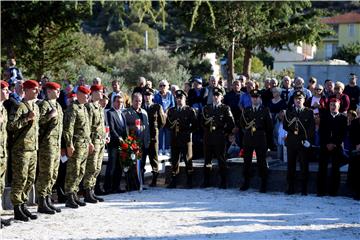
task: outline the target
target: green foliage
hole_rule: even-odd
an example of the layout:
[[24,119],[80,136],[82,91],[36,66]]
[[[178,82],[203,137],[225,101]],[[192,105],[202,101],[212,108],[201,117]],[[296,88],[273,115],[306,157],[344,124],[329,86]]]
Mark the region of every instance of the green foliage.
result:
[[107,47],[110,51],[114,53],[121,48],[134,50],[137,49],[145,49],[145,32],[148,31],[148,47],[149,49],[157,47],[157,32],[144,23],[134,23],[127,28],[110,33],[108,39],[107,43]]
[[266,51],[262,51],[258,53],[257,52],[256,57],[257,57],[261,60],[266,67],[271,69],[273,68],[274,58],[273,56]]
[[179,60],[176,56],[172,57],[170,55],[167,51],[159,49],[155,49],[147,51],[140,51],[138,54],[131,51],[121,50],[109,56],[104,63],[113,69],[112,75],[115,77],[123,77],[125,80],[125,85],[131,87],[135,86],[138,78],[142,76],[152,81],[155,87],[161,79],[167,79],[171,83],[180,85],[190,78],[190,74],[184,67],[179,64]]
[[[261,73],[263,72],[265,68],[263,63],[258,57],[254,56],[252,59],[251,72],[256,73]],[[243,69],[244,58],[243,56],[237,57],[239,58],[234,59],[234,66],[235,72],[240,73],[242,73]]]
[[206,79],[209,78],[212,73],[212,66],[209,60],[207,59],[202,60],[199,56],[193,56],[189,53],[186,54],[184,53],[176,56],[179,58],[179,64],[183,66],[184,68],[188,69],[191,76],[200,76]]
[[338,50],[332,57],[332,59],[337,59],[344,60],[350,64],[356,64],[355,61],[356,56],[360,54],[360,42],[355,42],[353,43],[349,43],[351,44],[341,46]]

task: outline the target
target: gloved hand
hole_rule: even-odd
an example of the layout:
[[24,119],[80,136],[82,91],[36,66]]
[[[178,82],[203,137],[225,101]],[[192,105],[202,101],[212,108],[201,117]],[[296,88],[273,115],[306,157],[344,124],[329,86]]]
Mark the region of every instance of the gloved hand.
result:
[[305,140],[303,141],[302,142],[302,143],[305,148],[309,148],[311,145],[309,141]]

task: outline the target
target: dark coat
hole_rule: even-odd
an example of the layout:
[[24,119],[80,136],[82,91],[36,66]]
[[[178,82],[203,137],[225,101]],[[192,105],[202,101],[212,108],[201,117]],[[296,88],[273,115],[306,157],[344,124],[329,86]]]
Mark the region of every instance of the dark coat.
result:
[[110,132],[110,140],[109,147],[119,147],[120,145],[120,139],[121,137],[124,141],[125,140],[128,134],[127,126],[125,117],[123,113],[121,113],[121,122],[118,114],[114,108],[111,108],[107,113],[107,121],[109,126]]
[[320,126],[319,130],[320,134],[320,145],[325,147],[326,145],[331,143],[334,144],[338,147],[340,147],[345,138],[347,126],[347,119],[343,114],[339,114],[333,118],[329,111],[327,111],[320,115]]

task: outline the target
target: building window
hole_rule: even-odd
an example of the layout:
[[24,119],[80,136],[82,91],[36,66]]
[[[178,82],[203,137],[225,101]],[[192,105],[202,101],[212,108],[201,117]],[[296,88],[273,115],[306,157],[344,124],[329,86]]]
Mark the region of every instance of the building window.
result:
[[348,28],[349,37],[353,37],[355,34],[355,25],[354,24],[350,24],[349,23]]
[[332,27],[334,32],[335,32],[335,36],[338,36],[339,30],[339,25],[338,24],[334,24]]
[[325,58],[328,59],[332,57],[333,53],[333,44],[329,43],[325,44]]

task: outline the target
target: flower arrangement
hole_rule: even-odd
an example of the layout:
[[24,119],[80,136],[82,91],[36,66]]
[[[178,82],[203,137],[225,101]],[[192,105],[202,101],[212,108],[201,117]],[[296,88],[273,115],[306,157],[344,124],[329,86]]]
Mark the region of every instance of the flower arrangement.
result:
[[137,159],[141,158],[141,154],[140,143],[138,139],[134,136],[130,134],[120,146],[120,156],[125,173],[128,169],[136,164]]

